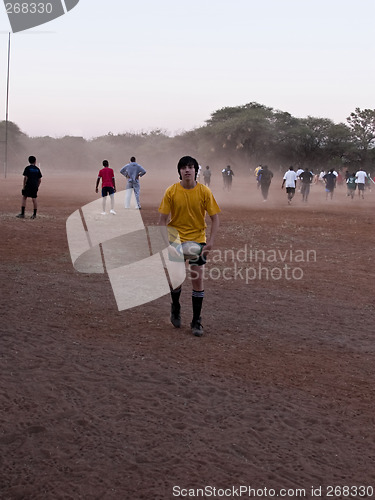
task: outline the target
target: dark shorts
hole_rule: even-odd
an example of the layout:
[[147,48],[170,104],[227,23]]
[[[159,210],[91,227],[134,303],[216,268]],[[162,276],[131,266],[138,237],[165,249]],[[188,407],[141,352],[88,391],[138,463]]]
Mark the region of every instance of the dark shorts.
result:
[[[189,259],[188,261],[190,265],[194,265],[201,266],[206,264],[206,258],[201,254],[193,259]],[[204,243],[200,244],[203,252],[203,249],[206,244]]]
[[37,198],[38,188],[33,188],[27,187],[24,189],[22,189],[22,196],[28,198],[28,197],[33,198]]
[[287,187],[286,190],[287,193],[295,193],[295,188],[291,187]]
[[115,192],[113,187],[110,187],[106,186],[108,187],[103,187],[102,190],[102,197],[108,196],[107,195],[107,194],[111,195]]
[[358,189],[360,191],[364,191],[365,189],[365,184],[363,183],[357,183]]

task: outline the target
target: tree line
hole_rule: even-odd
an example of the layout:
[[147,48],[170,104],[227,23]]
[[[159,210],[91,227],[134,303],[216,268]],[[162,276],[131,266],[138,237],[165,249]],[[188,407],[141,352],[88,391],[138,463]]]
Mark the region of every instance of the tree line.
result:
[[[282,171],[290,165],[297,167],[307,167],[315,171],[332,168],[354,171],[361,167],[372,174],[375,169],[375,110],[356,108],[347,118],[345,123],[334,123],[331,119],[314,117],[296,118],[289,113],[253,102],[240,106],[222,108],[212,113],[205,125],[172,137],[160,129],[145,133],[108,134],[88,140],[81,137],[66,136],[61,138],[43,137],[28,137],[14,122],[8,122],[7,141],[8,171],[16,173],[23,169],[27,156],[33,154],[51,170],[72,170],[79,172],[96,169],[104,158],[109,159],[112,165],[123,166],[133,154],[145,164],[155,165],[161,168],[175,165],[178,158],[185,154],[196,156],[202,164],[231,164],[239,168],[254,167],[259,164],[267,164],[276,171]],[[5,137],[5,122],[0,122],[1,154],[4,159]]]

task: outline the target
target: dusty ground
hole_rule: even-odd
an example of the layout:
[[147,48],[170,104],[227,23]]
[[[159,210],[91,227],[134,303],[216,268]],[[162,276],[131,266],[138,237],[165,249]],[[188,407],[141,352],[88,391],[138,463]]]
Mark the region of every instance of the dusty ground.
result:
[[[35,221],[13,217],[19,212],[21,176],[1,180],[1,281],[0,496],[1,500],[28,499],[170,499],[180,492],[199,495],[193,488],[217,487],[216,497],[207,489],[206,498],[237,497],[218,489],[244,486],[258,489],[257,498],[266,497],[265,491],[287,489],[290,496],[313,498],[311,487],[320,498],[371,498],[371,489],[365,495],[340,489],[344,486],[375,486],[374,298],[374,218],[375,190],[364,199],[348,200],[343,187],[332,202],[325,202],[323,190],[315,185],[307,206],[296,196],[294,206],[288,206],[279,182],[274,178],[269,201],[263,204],[251,178],[234,180],[232,193],[224,193],[219,178],[212,187],[222,208],[221,227],[216,246],[224,258],[206,267],[216,271],[207,281],[203,317],[205,335],[200,340],[190,335],[190,288],[187,282],[182,295],[184,327],[176,331],[169,323],[169,296],[131,310],[118,311],[107,276],[80,274],[72,268],[65,230],[66,218],[79,207],[95,199],[94,178],[73,181],[45,175],[39,195],[39,216]],[[165,187],[176,179],[165,180],[160,188],[151,174],[142,184],[143,218],[146,225],[156,224],[158,203]],[[281,252],[276,262],[232,262],[223,251],[248,249]],[[288,257],[289,275],[280,275],[286,250],[300,256],[298,262]],[[339,486],[331,496],[329,486]],[[259,264],[264,267],[259,280]]]

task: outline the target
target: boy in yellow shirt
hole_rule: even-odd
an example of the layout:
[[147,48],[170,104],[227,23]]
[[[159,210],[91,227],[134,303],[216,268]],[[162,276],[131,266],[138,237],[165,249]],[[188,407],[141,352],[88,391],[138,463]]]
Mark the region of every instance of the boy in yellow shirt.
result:
[[[167,188],[159,208],[160,216],[159,225],[168,226],[169,242],[173,242],[174,238],[173,234],[177,231],[181,242],[193,241],[200,244],[202,248],[200,256],[189,260],[191,272],[193,318],[191,324],[192,333],[199,337],[203,335],[203,328],[201,324],[201,312],[204,295],[203,270],[207,255],[213,247],[215,238],[219,225],[219,215],[220,209],[210,189],[196,180],[199,169],[198,161],[188,155],[180,159],[177,166],[180,181]],[[171,291],[171,322],[177,329],[181,326],[180,303],[181,286]],[[211,219],[211,230],[208,240],[206,240],[206,226],[205,219],[206,211]],[[169,214],[170,218],[168,223]]]

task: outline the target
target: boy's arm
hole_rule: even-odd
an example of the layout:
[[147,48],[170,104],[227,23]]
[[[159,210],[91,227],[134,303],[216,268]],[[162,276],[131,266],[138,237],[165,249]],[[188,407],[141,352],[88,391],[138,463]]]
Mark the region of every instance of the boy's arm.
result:
[[25,189],[27,181],[27,179],[28,179],[26,175],[25,175],[23,179],[23,189]]
[[[166,214],[160,213],[159,218],[158,225],[164,227],[168,226],[167,225],[169,214]],[[161,234],[165,244],[168,246],[170,245],[167,232],[165,229],[161,229]]]
[[213,214],[215,215],[210,216],[211,222],[211,229],[209,238],[204,248],[204,254],[205,254],[213,248],[215,239],[219,226],[219,215],[217,214]]
[[121,168],[120,173],[126,177],[128,177],[127,169],[127,165],[125,165],[125,166]]
[[115,177],[112,178],[112,179],[114,191],[116,192],[116,190]]
[[98,188],[100,180],[100,177],[97,177],[96,186],[96,190],[95,188],[97,194],[98,191]]

